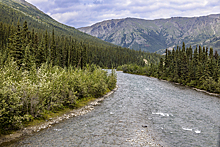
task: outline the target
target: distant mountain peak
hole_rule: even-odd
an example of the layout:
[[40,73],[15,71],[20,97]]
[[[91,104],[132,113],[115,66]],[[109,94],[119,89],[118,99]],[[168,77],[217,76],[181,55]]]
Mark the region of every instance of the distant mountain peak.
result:
[[184,41],[187,47],[188,45],[194,46],[199,45],[210,47],[212,47],[215,49],[220,49],[220,46],[218,46],[220,39],[219,40],[220,32],[220,14],[212,14],[207,16],[193,17],[173,17],[166,19],[144,20],[145,19],[134,18],[126,17],[128,18],[106,20],[95,24],[91,26],[80,28],[78,30],[91,35],[99,38],[106,41],[125,47],[132,48],[137,50],[141,49],[146,51],[153,52],[161,50],[163,51],[167,48],[172,48],[177,45],[181,45]]

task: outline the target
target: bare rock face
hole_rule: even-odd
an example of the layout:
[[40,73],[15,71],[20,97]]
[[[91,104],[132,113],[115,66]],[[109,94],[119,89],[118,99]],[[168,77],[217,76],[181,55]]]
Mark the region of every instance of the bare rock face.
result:
[[132,48],[136,50],[142,49],[146,51],[153,52],[157,51],[171,47],[172,48],[177,45],[181,45],[185,41],[186,46],[190,46],[194,47],[197,45],[212,47],[215,49],[220,49],[220,14],[216,14],[200,17],[194,17],[190,18],[182,17],[173,17],[169,19],[146,20],[142,19],[130,18],[109,20],[98,23],[88,27],[79,28],[78,30],[91,35],[99,38],[105,41],[124,47]]

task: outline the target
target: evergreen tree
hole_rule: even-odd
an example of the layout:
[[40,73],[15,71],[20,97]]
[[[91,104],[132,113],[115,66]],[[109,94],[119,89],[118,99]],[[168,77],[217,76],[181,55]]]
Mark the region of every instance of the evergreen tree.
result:
[[22,42],[23,40],[22,44],[25,46],[27,46],[28,43],[29,45],[29,35],[30,31],[29,33],[27,24],[26,20],[23,25],[22,36]]
[[[81,69],[86,65],[87,61],[87,46],[83,44],[82,46],[81,57]],[[102,64],[102,63],[101,62],[101,64]]]
[[181,84],[182,82],[185,86],[187,79],[188,71],[188,67],[187,56],[185,52],[184,51],[182,60],[181,65]]
[[182,48],[182,52],[185,52],[186,51],[185,47],[185,43],[183,42]]
[[194,60],[194,65],[196,68],[199,62],[199,59],[198,54],[197,45],[196,48],[194,51],[193,62]]
[[31,54],[30,50],[30,46],[26,46],[25,51],[25,52],[22,64],[25,70],[30,70],[34,63],[35,63],[35,59],[33,55]]
[[206,61],[208,57],[208,47],[206,47],[205,55]]
[[219,52],[215,51],[214,57],[216,61],[217,63],[219,59],[218,53]]
[[203,47],[202,56],[202,62],[205,63],[206,61],[206,52],[205,47]]
[[202,55],[203,55],[201,46],[199,46],[199,62],[203,61],[202,60]]
[[4,41],[4,35],[3,24],[1,21],[0,26],[0,51],[4,50],[3,49],[3,43],[4,45],[3,41],[4,43],[3,39]]
[[213,48],[210,48],[209,57],[211,60],[213,57]]
[[[32,46],[32,53],[35,58],[36,58],[36,55],[38,50],[39,40],[38,35],[36,32],[34,35]],[[31,31],[34,32],[34,31],[35,30]]]
[[168,54],[168,49],[166,49],[165,56],[165,68],[169,67],[169,63]]
[[158,70],[158,78],[161,78],[163,72],[164,66],[163,67],[164,61],[163,57],[162,59],[161,57]]
[[191,61],[193,58],[193,53],[191,45],[189,48],[189,60]]
[[52,41],[51,46],[49,52],[50,50],[50,59],[53,64],[55,62],[56,54],[56,46],[55,39],[54,30],[53,28],[52,37]]
[[48,33],[46,29],[44,39],[44,45],[43,43],[44,47],[44,50],[43,48],[44,52],[44,55],[45,59],[43,59],[49,62],[50,58],[49,53],[49,48],[48,37]]
[[21,34],[20,23],[18,22],[17,26],[17,30],[13,37],[11,38],[12,42],[13,43],[9,45],[10,47],[10,57],[14,58],[14,59],[20,67],[22,63],[23,54],[24,56],[24,51],[22,49],[22,38]]
[[67,53],[67,38],[64,38],[64,41],[62,49],[62,67],[67,67],[67,56],[68,58]]
[[36,66],[39,67],[40,67],[41,63],[42,63],[46,62],[45,58],[46,60],[45,54],[43,41],[41,41],[41,42],[37,49],[35,57],[36,59]]

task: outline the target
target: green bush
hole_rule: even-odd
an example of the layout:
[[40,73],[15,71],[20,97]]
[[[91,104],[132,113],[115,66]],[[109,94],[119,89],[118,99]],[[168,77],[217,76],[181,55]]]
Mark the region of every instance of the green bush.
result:
[[47,63],[42,64],[38,70],[34,64],[29,71],[18,67],[16,63],[12,61],[8,61],[5,65],[0,67],[0,128],[4,128],[4,130],[0,130],[1,132],[13,129],[18,129],[22,127],[22,122],[25,122],[33,120],[33,118],[39,117],[46,118],[46,112],[51,111],[55,111],[63,109],[65,107],[69,107],[73,108],[75,104],[77,99],[89,97],[98,97],[104,94],[109,89],[113,89],[116,84],[116,75],[114,71],[108,75],[106,71],[102,70],[101,68],[94,65],[88,66],[84,69],[75,69],[71,67],[67,69],[64,69],[57,66],[48,65]]
[[116,87],[117,77],[116,73],[114,69],[111,70],[113,71],[109,74],[108,79],[108,83],[107,81],[108,85],[108,87],[111,91],[112,90]]

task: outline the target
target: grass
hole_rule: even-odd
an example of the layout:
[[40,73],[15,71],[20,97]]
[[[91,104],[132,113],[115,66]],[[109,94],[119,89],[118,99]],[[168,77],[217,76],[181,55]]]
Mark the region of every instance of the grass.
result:
[[64,108],[64,109],[58,111],[52,112],[54,111],[46,111],[43,115],[43,117],[39,118],[34,118],[33,121],[26,122],[24,123],[24,127],[34,126],[37,125],[42,124],[48,120],[48,119],[58,117],[63,115],[71,111],[73,109],[68,108]]
[[77,100],[73,109],[67,107],[54,112],[55,111],[46,111],[43,115],[43,117],[39,118],[35,118],[33,121],[27,122],[24,124],[24,127],[34,126],[42,124],[51,118],[55,118],[63,115],[70,112],[74,109],[78,109],[83,107],[87,105],[88,105],[88,103],[95,100],[97,98],[93,98],[87,97],[88,98],[84,98]]
[[97,98],[93,98],[87,97],[89,98],[84,98],[77,100],[74,107],[77,109],[82,107],[88,105],[88,103],[96,99]]

